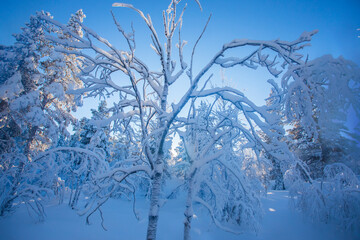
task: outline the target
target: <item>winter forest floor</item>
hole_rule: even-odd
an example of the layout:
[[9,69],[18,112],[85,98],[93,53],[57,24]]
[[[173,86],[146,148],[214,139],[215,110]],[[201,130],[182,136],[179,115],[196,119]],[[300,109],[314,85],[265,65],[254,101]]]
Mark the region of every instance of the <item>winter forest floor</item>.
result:
[[[80,217],[65,204],[49,206],[46,210],[47,216],[45,222],[36,223],[24,207],[19,208],[14,215],[0,219],[0,239],[7,240],[26,240],[30,239],[43,240],[69,239],[84,240],[108,240],[112,239],[121,240],[144,239],[146,234],[147,220],[147,200],[137,200],[137,209],[140,215],[140,221],[136,220],[132,211],[132,203],[124,200],[112,200],[103,206],[104,224],[108,231],[102,230],[100,215],[95,215],[90,218],[91,225],[85,225],[85,217]],[[257,239],[268,240],[304,240],[337,240],[360,239],[360,237],[338,231],[335,226],[316,223],[312,223],[309,219],[306,219],[289,207],[288,192],[284,191],[270,191],[263,200],[263,205],[265,212],[259,233],[247,233],[240,235],[236,235],[225,232],[215,227],[205,210],[199,207],[195,208],[195,215],[192,228],[192,240],[210,240],[214,239],[227,240],[253,240]],[[158,240],[179,240],[183,238],[183,217],[184,205],[180,199],[168,201],[161,210],[160,215],[158,233]]]

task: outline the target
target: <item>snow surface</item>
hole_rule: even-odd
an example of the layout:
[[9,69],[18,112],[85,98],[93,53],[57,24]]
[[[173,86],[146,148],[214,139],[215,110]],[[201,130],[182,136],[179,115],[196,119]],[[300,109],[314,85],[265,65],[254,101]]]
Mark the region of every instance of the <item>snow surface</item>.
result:
[[[137,201],[137,208],[142,219],[138,222],[132,213],[132,202],[112,199],[103,206],[104,224],[108,231],[102,230],[100,215],[95,215],[90,218],[91,225],[85,225],[85,217],[80,217],[65,204],[48,206],[46,210],[47,216],[45,222],[36,223],[23,206],[11,216],[0,219],[0,239],[13,240],[27,239],[48,240],[66,239],[89,240],[110,239],[122,240],[145,239],[146,234],[148,201],[141,199]],[[262,201],[265,212],[262,224],[262,228],[258,234],[252,233],[247,233],[240,235],[235,235],[223,231],[215,227],[205,209],[195,205],[195,214],[191,231],[193,240],[211,240],[215,239],[228,240],[240,239],[245,240],[304,240],[341,240],[360,239],[360,237],[342,232],[332,225],[313,223],[296,212],[289,207],[288,191],[270,191]],[[168,201],[160,211],[158,234],[158,240],[171,240],[183,239],[184,199],[179,198]]]

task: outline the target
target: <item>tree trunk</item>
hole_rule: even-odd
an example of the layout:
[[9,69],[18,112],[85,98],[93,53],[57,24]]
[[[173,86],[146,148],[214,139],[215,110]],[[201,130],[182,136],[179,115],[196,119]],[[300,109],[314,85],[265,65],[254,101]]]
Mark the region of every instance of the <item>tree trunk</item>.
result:
[[154,169],[154,173],[152,179],[151,197],[150,204],[149,213],[149,217],[147,233],[147,240],[156,240],[157,226],[159,216],[158,216],[160,205],[159,206],[159,201],[161,190],[162,178],[163,170],[162,155],[160,155],[155,163]]
[[189,186],[187,198],[186,203],[186,208],[184,213],[185,217],[184,222],[184,240],[190,240],[191,238],[190,234],[191,224],[193,214],[192,203],[192,186]]
[[79,182],[78,180],[77,186],[75,191],[74,196],[71,201],[70,207],[73,209],[75,209],[75,207],[77,204],[81,191],[81,187],[79,183]]
[[194,178],[196,171],[196,169],[190,176],[189,182],[188,185],[188,189],[186,203],[186,208],[184,213],[185,217],[184,222],[184,240],[189,240],[191,239],[190,232],[191,227],[191,223],[193,216],[192,199],[193,201],[193,186]]

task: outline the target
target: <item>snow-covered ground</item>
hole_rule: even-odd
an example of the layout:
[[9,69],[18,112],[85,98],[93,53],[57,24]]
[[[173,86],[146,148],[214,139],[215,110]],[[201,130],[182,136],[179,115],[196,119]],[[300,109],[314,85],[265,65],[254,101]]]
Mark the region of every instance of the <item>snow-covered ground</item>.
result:
[[[21,239],[52,240],[60,239],[93,240],[107,240],[113,239],[120,240],[145,239],[147,222],[147,209],[148,203],[144,200],[137,200],[137,208],[141,218],[139,222],[132,213],[132,203],[124,200],[112,200],[103,206],[104,224],[108,231],[102,229],[99,215],[92,216],[90,225],[85,225],[85,217],[80,217],[65,204],[50,206],[46,209],[46,222],[36,223],[28,213],[25,207],[21,207],[14,215],[4,218],[0,218],[0,239],[9,240]],[[235,235],[225,232],[215,227],[206,212],[200,208],[195,208],[195,216],[192,229],[192,240],[210,240],[214,239],[225,240],[232,240],[236,239],[249,240],[261,239],[266,240],[323,240],[337,240],[360,239],[360,236],[356,236],[339,231],[335,226],[316,223],[310,221],[289,208],[288,197],[288,191],[272,191],[262,200],[265,211],[261,229],[258,234],[250,233]],[[183,239],[183,217],[184,205],[180,198],[167,202],[161,210],[158,231],[158,239],[169,240]]]

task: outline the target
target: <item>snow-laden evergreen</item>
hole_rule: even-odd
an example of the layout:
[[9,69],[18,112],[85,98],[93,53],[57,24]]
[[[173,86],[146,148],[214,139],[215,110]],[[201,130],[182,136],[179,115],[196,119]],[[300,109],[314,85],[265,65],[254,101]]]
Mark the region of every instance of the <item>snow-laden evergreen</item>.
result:
[[[52,168],[52,163],[36,159],[38,154],[56,145],[61,137],[70,136],[66,128],[77,120],[70,114],[76,107],[73,96],[66,93],[66,91],[76,89],[82,85],[77,76],[79,71],[75,56],[61,54],[54,51],[54,45],[45,39],[45,33],[50,31],[37,17],[32,16],[29,23],[22,29],[22,33],[15,35],[16,39],[14,46],[2,47],[0,52],[3,66],[1,74],[4,79],[0,87],[1,103],[1,171],[0,180],[1,184],[0,203],[0,215],[13,210],[17,204],[24,201],[41,219],[44,217],[43,200],[53,195],[54,191],[60,183],[56,175],[56,170]],[[68,28],[73,29],[70,24]]]
[[[359,149],[358,145],[360,140],[358,130],[352,131],[347,125],[347,119],[351,108],[358,119],[360,115],[359,89],[360,85],[360,69],[356,64],[341,57],[335,60],[331,55],[327,55],[308,62],[304,68],[298,73],[303,77],[303,82],[297,86],[294,82],[289,84],[288,88],[290,101],[293,105],[302,106],[304,102],[308,102],[307,111],[310,111],[311,121],[307,119],[300,109],[296,120],[291,118],[293,127],[289,130],[292,140],[290,143],[292,150],[304,161],[310,166],[312,174],[316,178],[322,176],[322,170],[326,164],[337,162],[342,162],[350,166],[355,171],[359,174],[359,161],[358,163]],[[309,129],[309,121],[313,125]]]

